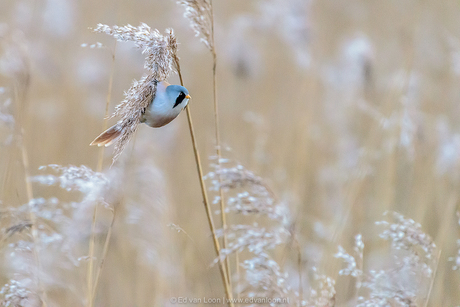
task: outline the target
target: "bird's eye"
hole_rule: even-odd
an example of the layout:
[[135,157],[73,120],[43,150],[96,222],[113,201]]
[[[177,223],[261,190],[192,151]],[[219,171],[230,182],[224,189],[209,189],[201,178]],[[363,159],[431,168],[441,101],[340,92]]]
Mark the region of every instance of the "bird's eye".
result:
[[180,92],[173,107],[174,108],[180,104],[184,99],[186,95],[182,92]]

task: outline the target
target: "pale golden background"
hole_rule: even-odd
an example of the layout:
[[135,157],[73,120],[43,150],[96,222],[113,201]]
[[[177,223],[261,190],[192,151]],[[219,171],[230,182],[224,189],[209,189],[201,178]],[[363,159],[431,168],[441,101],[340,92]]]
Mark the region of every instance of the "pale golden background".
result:
[[[365,268],[375,268],[385,250],[375,223],[386,210],[395,210],[420,223],[442,251],[429,306],[453,306],[459,304],[459,275],[447,260],[456,255],[459,230],[456,214],[459,194],[460,116],[460,2],[440,0],[413,1],[403,0],[386,1],[216,0],[215,8],[218,96],[221,120],[221,139],[226,148],[224,156],[240,163],[266,180],[279,199],[289,204],[301,244],[305,279],[311,266],[316,265],[335,278],[342,262],[333,257],[339,243],[349,249],[355,234],[362,233],[365,245]],[[210,170],[208,157],[214,155],[211,54],[190,29],[182,9],[172,1],[138,1],[0,0],[1,65],[0,70],[1,103],[21,97],[1,111],[22,119],[26,147],[29,155],[31,175],[46,174],[39,166],[51,164],[87,166],[96,170],[99,149],[88,145],[102,130],[115,39],[94,33],[87,29],[98,24],[118,25],[146,23],[162,32],[169,27],[174,28],[178,37],[184,82],[193,98],[190,103],[199,145],[206,171]],[[209,266],[215,256],[202,202],[185,114],[181,115],[166,127],[154,130],[143,124],[117,164],[126,165],[122,187],[123,201],[116,206],[117,216],[95,306],[166,306],[171,296],[223,296],[218,267]],[[41,253],[50,306],[84,306],[87,269],[83,260],[78,266],[68,266],[60,257],[61,250],[43,249]],[[16,129],[0,124],[2,146],[0,152],[1,205],[4,209],[19,206],[28,202],[21,151],[14,141],[6,142]],[[110,110],[123,99],[123,92],[146,72],[143,68],[143,55],[130,43],[117,43]],[[72,242],[76,258],[86,256],[93,209],[83,208],[63,232]],[[5,284],[23,264],[13,262],[6,242],[2,243],[0,281]],[[56,197],[63,202],[80,199],[79,194],[33,184],[34,197]],[[337,277],[337,306],[345,306],[353,291],[349,277]],[[98,256],[109,225],[110,214],[102,209],[98,226]],[[109,49],[82,48],[80,44],[100,42]],[[107,172],[111,162],[111,148],[105,151],[104,167]],[[189,236],[170,229],[169,223],[179,225]],[[339,228],[339,238],[331,239]],[[308,282],[304,283],[304,293],[308,292]],[[177,75],[168,81],[178,83]],[[295,254],[288,257],[295,264]],[[298,286],[293,276],[292,287]]]

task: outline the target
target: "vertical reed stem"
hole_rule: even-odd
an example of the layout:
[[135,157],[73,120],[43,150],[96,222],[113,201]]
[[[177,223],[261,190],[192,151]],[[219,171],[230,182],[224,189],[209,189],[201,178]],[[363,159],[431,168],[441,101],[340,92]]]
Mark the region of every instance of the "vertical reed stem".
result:
[[[197,146],[191,114],[189,105],[186,106],[186,111],[191,138],[198,175],[204,204],[210,229],[212,234],[215,251],[217,255],[219,262],[219,267],[225,291],[229,306],[233,307],[232,294],[229,287],[228,282],[227,274],[222,260],[220,254],[220,245],[215,230],[214,221],[213,223],[211,208],[210,208],[206,190],[206,186],[203,178],[203,174],[201,161],[199,153]],[[176,66],[180,80],[181,85],[184,86],[183,80],[181,74],[179,63],[179,59],[175,57]]]
[[237,279],[236,292],[237,300],[241,299],[240,298],[240,293],[239,289],[240,289],[239,285],[240,277],[239,260],[239,253],[240,252],[236,251],[235,261],[236,273],[236,281]]
[[[92,221],[91,230],[91,234],[89,246],[89,260],[87,272],[87,303],[89,307],[93,307],[94,298],[96,291],[97,285],[102,268],[102,264],[99,266],[95,283],[93,286],[94,255],[95,237],[95,228],[97,219],[98,209],[98,204],[95,204]],[[111,70],[109,81],[108,90],[106,98],[106,103],[105,114],[103,123],[102,127],[102,131],[106,131],[108,124],[108,115],[112,89],[114,72],[115,66],[115,58],[116,46],[117,42],[115,41],[114,49],[112,53],[112,57]],[[97,168],[97,173],[102,171],[104,152],[105,147],[103,145],[100,149],[99,154]],[[106,239],[105,245],[108,245],[108,241],[110,237],[114,219],[115,213],[112,216],[112,220]],[[105,255],[104,253],[101,263],[105,262],[104,261]]]
[[[221,186],[222,180],[220,172],[221,170],[221,148],[219,122],[219,117],[217,97],[217,83],[216,76],[217,58],[215,49],[214,32],[214,21],[213,6],[213,2],[214,1],[210,0],[211,14],[211,38],[212,48],[211,50],[213,58],[213,92],[215,128],[215,140],[216,144],[217,164],[219,172],[218,178],[219,182],[219,194],[220,200],[221,218],[223,233],[223,247],[225,250],[228,244],[226,231],[227,227],[225,207],[225,202],[222,188]],[[229,286],[231,291],[232,286],[231,279],[231,271],[229,257],[226,257],[225,261],[228,281]]]
[[18,130],[17,132],[20,138],[21,146],[21,156],[24,169],[24,176],[27,198],[29,203],[28,210],[29,217],[31,224],[31,231],[33,243],[33,253],[36,264],[36,272],[35,272],[38,288],[41,294],[40,298],[41,300],[42,306],[47,307],[47,295],[40,278],[41,266],[41,262],[39,256],[38,238],[37,221],[35,214],[30,206],[34,198],[32,185],[30,180],[29,161],[27,150],[25,143],[24,118],[26,111],[20,107],[25,105],[27,98],[27,93],[30,82],[30,75],[27,73],[27,78],[24,82],[24,86],[22,95],[19,94],[19,90],[15,86],[14,90],[15,100],[17,108],[16,110],[16,114],[18,121]]
[[33,191],[32,186],[30,181],[29,168],[29,161],[27,151],[24,142],[24,131],[21,127],[21,146],[22,160],[24,168],[24,172],[26,188],[29,204],[29,217],[31,224],[31,229],[33,241],[33,252],[37,267],[36,270],[36,275],[38,287],[41,293],[41,298],[42,306],[47,306],[47,295],[42,283],[41,282],[40,274],[41,270],[41,264],[39,256],[39,252],[37,234],[38,234],[37,227],[37,222],[35,214],[30,206],[32,202],[33,198]]
[[106,238],[103,249],[102,256],[96,275],[96,276],[92,293],[92,295],[93,301],[96,294],[97,290],[98,283],[100,278],[107,253],[111,236],[115,219],[115,215],[116,211],[115,210],[115,205],[112,210],[112,218],[111,222]]

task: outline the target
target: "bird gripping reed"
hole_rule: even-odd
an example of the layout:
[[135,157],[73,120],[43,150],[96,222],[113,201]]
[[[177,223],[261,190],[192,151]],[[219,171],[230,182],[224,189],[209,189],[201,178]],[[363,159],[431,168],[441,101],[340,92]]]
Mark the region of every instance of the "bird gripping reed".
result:
[[[119,117],[120,119],[117,124],[114,133],[118,134],[113,158],[113,163],[118,158],[136,130],[146,109],[155,97],[158,83],[164,81],[173,73],[178,73],[182,86],[183,82],[177,52],[177,40],[172,29],[167,29],[165,35],[160,34],[159,30],[152,30],[148,25],[141,23],[140,27],[134,27],[130,25],[121,27],[99,24],[94,31],[111,35],[121,42],[131,41],[147,55],[145,61],[144,68],[149,69],[149,74],[145,76],[139,81],[134,81],[131,87],[125,94],[125,99],[116,107],[115,111],[111,117]],[[190,110],[187,104],[186,110],[195,158],[203,200],[209,224],[213,237],[214,248],[219,259],[220,259],[220,245],[217,238],[207,195],[199,153],[196,142]],[[232,296],[228,281],[227,272],[221,261],[219,267],[223,282],[227,298],[230,299],[230,306],[232,306],[231,300]],[[94,299],[94,293],[90,300]]]

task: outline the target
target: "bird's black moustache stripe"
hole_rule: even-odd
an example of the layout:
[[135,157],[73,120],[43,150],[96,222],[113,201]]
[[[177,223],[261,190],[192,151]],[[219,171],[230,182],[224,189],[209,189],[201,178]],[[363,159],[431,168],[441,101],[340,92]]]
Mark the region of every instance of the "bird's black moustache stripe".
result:
[[177,98],[175,103],[173,107],[173,108],[177,107],[180,103],[182,103],[185,98],[186,95],[182,92],[181,92]]

